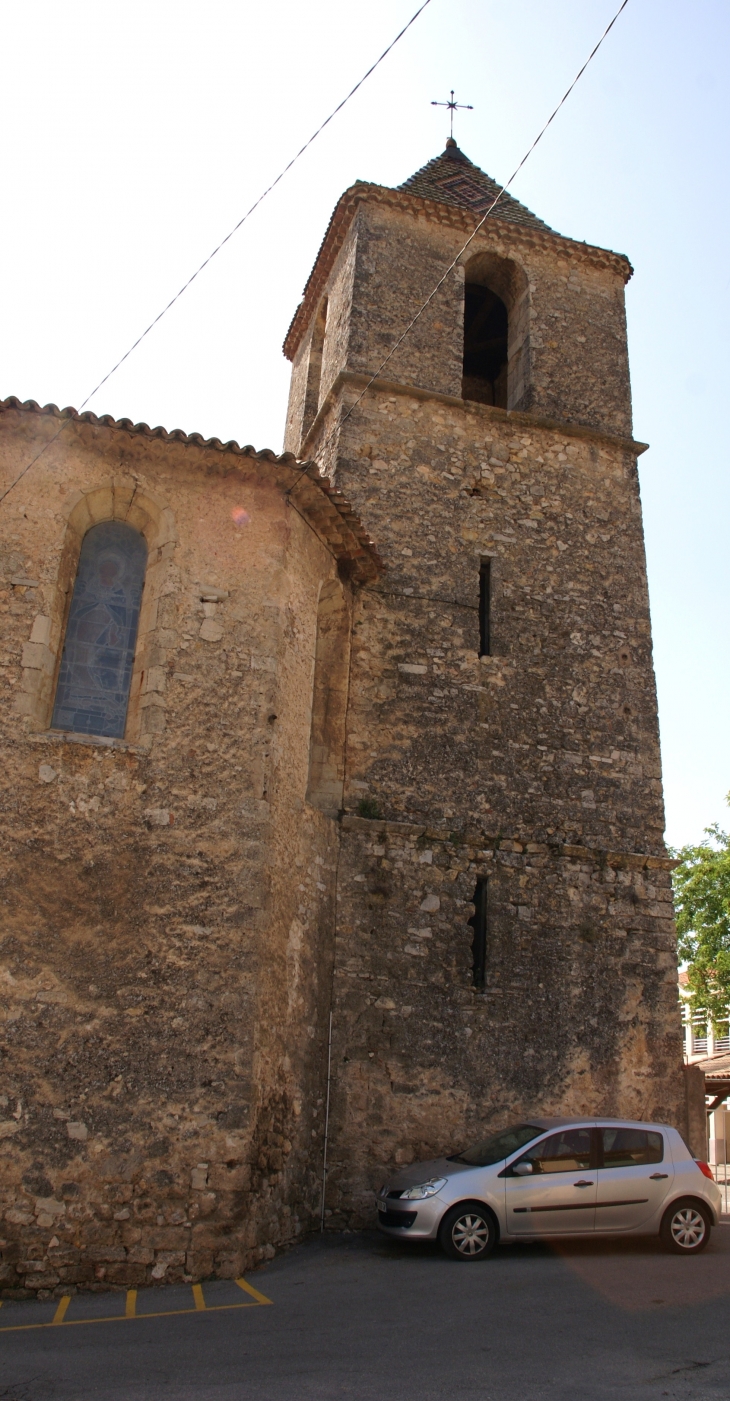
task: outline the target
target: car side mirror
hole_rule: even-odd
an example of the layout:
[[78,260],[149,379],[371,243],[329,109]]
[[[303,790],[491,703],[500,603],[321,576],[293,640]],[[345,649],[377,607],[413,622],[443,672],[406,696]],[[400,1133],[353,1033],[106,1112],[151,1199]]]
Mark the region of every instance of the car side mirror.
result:
[[526,1161],[516,1163],[512,1170],[513,1175],[521,1177],[523,1176],[532,1175],[534,1170],[532,1162]]

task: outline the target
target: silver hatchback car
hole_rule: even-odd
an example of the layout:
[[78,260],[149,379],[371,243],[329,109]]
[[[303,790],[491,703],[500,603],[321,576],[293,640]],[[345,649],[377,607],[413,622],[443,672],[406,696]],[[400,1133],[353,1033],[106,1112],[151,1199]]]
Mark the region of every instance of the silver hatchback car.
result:
[[722,1198],[708,1165],[693,1158],[678,1131],[667,1125],[624,1120],[536,1118],[510,1127],[451,1157],[409,1165],[382,1187],[377,1196],[379,1226],[387,1235],[402,1240],[438,1240],[447,1255],[462,1262],[486,1258],[497,1244],[552,1237],[610,1235],[659,1235],[667,1248],[687,1256],[703,1250],[719,1217]]

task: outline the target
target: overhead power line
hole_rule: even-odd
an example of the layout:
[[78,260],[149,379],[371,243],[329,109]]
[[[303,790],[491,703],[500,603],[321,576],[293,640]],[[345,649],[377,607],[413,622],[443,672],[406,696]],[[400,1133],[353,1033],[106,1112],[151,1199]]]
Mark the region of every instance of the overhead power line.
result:
[[127,359],[229,241],[273,190],[333,119],[345,106],[400,40],[431,1],[423,0],[422,4],[404,27],[346,96],[321,124],[243,216],[197,269],[116,364],[94,388],[81,405],[81,410]]
[[510,177],[503,186],[435,286],[399,337],[342,420],[344,424],[381,374],[460,261],[494,209],[502,195],[508,190],[565,103],[625,8],[629,0],[623,0],[620,6],[566,91]]
[[[363,85],[412,26],[432,0],[424,1],[387,47],[354,86],[325,119],[230,231],[213,250],[124,354],[81,403],[79,410],[81,412],[102,387],[116,372],[180,298],[286,175],[336,116]],[[0,496],[0,504],[26,473],[61,434],[67,426],[65,422]]]

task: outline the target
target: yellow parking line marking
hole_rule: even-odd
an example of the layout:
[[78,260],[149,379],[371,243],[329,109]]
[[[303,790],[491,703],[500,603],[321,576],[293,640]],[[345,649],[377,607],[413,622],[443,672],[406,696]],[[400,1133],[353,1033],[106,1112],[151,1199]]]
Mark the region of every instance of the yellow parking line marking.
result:
[[67,1310],[71,1301],[71,1295],[61,1296],[52,1321],[53,1325],[62,1324]]
[[134,1318],[136,1315],[136,1311],[137,1289],[128,1290],[126,1294],[125,1313],[125,1318]]
[[[152,1318],[194,1315],[199,1311],[195,1309],[180,1309],[139,1314],[135,1313],[135,1321],[142,1321]],[[112,1315],[105,1318],[72,1319],[64,1322],[64,1328],[89,1324],[125,1321],[125,1315]],[[207,1306],[205,1312],[238,1310],[257,1307],[257,1302]],[[54,1326],[52,1322],[43,1324],[9,1325],[0,1328],[0,1333],[12,1331],[27,1331]],[[260,1303],[272,1303],[272,1301],[260,1296]]]
[[206,1305],[203,1294],[202,1286],[199,1284],[194,1284],[192,1287],[192,1291],[196,1310],[206,1310]]
[[240,1278],[235,1281],[239,1288],[246,1292],[260,1304],[270,1304],[273,1302],[253,1287],[242,1278]]

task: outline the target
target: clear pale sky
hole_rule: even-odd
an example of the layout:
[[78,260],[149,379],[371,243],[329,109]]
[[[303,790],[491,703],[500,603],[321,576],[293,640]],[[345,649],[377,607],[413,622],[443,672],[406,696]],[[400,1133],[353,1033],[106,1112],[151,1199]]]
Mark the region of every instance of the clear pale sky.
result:
[[[4,216],[0,225],[2,288],[0,394],[77,406],[394,36],[417,7],[417,0],[273,0],[264,7],[247,0],[52,1],[1,2],[0,121],[3,137]],[[633,0],[514,186],[513,193],[559,232],[629,254],[636,271],[627,291],[636,437],[652,445],[640,461],[657,672],[669,842],[698,840],[706,823],[727,821],[724,796],[730,787],[728,600],[728,438],[725,419],[729,373],[728,136],[730,7],[726,0]],[[442,149],[448,128],[445,113],[429,104],[453,88],[475,111],[459,114],[455,134],[468,156],[498,180],[507,179],[619,5],[615,0],[433,0],[429,7],[362,90],[90,406],[95,411],[280,450],[289,378],[280,346],[338,195],[357,178],[395,186]]]

